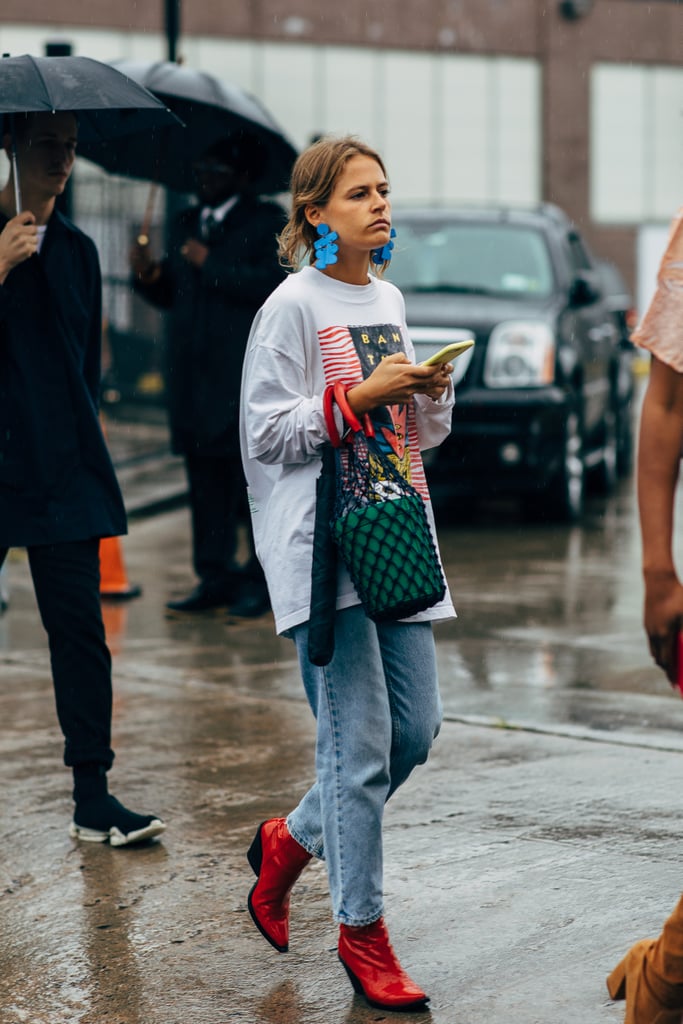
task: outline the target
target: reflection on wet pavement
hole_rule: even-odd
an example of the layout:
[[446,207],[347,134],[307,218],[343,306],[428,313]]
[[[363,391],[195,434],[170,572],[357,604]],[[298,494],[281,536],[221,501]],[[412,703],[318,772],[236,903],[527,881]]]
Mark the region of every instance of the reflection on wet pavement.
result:
[[442,545],[459,620],[436,629],[446,714],[456,719],[488,721],[576,733],[584,729],[645,743],[683,749],[683,705],[651,662],[641,624],[642,589],[639,564],[640,546],[632,481],[627,481],[612,500],[591,503],[584,524],[570,528],[529,526],[504,507],[489,507],[476,526],[441,531]]

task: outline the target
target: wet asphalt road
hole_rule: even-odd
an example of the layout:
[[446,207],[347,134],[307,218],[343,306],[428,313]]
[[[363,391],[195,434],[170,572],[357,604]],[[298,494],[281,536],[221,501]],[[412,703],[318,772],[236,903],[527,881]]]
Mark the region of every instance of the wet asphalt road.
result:
[[[638,537],[633,482],[628,480],[609,502],[592,502],[582,528],[531,527],[509,506],[488,506],[471,521],[441,529],[442,551],[460,619],[436,630],[446,720],[429,765],[417,772],[387,809],[387,919],[403,964],[432,995],[432,1014],[402,1015],[401,1019],[439,1024],[617,1023],[623,1010],[608,1000],[603,977],[634,939],[657,929],[680,891],[680,790],[683,706],[653,666],[642,635]],[[113,791],[138,811],[153,810],[170,821],[163,841],[135,850],[73,844],[66,833],[71,810],[69,775],[61,765],[61,737],[55,723],[47,656],[25,562],[18,552],[10,564],[12,608],[0,622],[0,785],[0,1024],[362,1024],[395,1018],[355,998],[337,959],[323,867],[310,867],[295,890],[291,952],[280,957],[258,936],[245,909],[246,894],[253,880],[244,856],[256,826],[263,818],[287,812],[312,779],[313,729],[290,643],[275,637],[270,616],[254,622],[229,622],[224,615],[165,619],[163,601],[191,584],[187,511],[134,522],[124,547],[130,577],[144,586],[141,599],[104,608],[115,674]]]
[[653,666],[642,629],[642,586],[639,561],[640,547],[634,480],[626,480],[609,500],[590,500],[581,527],[536,527],[525,522],[513,505],[492,504],[480,510],[475,523],[440,531],[449,577],[460,619],[437,630],[446,709],[456,717],[493,719],[550,730],[590,730],[596,733],[640,733],[645,743],[650,724],[671,733],[667,741],[680,750],[678,705],[671,700],[645,701],[643,696],[671,697],[671,690]]

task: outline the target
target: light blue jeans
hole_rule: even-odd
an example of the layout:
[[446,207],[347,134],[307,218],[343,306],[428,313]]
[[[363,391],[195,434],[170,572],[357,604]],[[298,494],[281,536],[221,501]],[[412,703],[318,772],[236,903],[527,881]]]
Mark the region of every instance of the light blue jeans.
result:
[[329,665],[320,668],[310,663],[307,651],[308,623],[295,627],[292,633],[296,645],[306,693],[317,721],[316,782],[286,820],[291,835],[311,854],[326,861],[335,922],[362,927],[383,915],[382,822],[385,802],[418,764],[424,763],[441,724],[442,708],[438,688],[434,641],[430,623],[373,623],[359,605],[337,613],[335,624],[335,654]]

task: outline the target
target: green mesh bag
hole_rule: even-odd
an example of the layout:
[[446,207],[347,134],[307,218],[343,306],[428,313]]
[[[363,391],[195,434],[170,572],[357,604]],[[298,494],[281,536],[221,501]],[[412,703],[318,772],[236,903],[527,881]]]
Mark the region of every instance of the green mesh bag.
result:
[[[435,604],[444,597],[446,587],[423,499],[382,451],[372,435],[368,436],[369,419],[364,432],[359,422],[352,417],[349,437],[336,448],[337,470],[335,508],[331,523],[331,532],[368,616],[377,622],[408,617]],[[345,418],[349,419],[348,411],[344,407]]]

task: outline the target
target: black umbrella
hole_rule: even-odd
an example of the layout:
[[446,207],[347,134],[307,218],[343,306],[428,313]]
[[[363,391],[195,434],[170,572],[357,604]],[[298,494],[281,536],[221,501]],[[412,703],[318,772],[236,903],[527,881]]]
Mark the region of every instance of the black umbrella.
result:
[[[11,115],[28,112],[74,111],[79,118],[79,148],[111,141],[117,145],[129,137],[139,135],[145,139],[155,129],[170,124],[182,131],[181,123],[158,98],[107,64],[85,57],[36,57],[22,56],[0,58],[0,114]],[[19,181],[15,172],[15,185]]]
[[81,147],[81,153],[111,173],[148,180],[180,192],[193,192],[195,187],[191,163],[219,140],[246,132],[256,136],[265,148],[265,169],[254,185],[262,194],[284,191],[288,187],[290,171],[297,154],[294,147],[277,123],[258,99],[242,89],[205,72],[169,62],[154,63],[120,60],[111,63],[119,72],[146,88],[166,104],[186,125],[184,130],[169,129],[156,130],[146,138],[128,141],[122,145],[101,144]]

